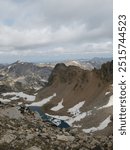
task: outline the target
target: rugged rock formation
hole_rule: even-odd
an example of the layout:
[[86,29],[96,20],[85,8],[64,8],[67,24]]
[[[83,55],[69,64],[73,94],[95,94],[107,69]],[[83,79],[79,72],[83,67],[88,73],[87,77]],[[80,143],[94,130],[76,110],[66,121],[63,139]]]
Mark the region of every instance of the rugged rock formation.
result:
[[[52,72],[52,73],[49,78],[47,87],[43,89],[40,90],[37,96],[37,101],[38,101],[47,97],[53,94],[54,93],[56,93],[56,96],[50,101],[42,107],[44,112],[53,116],[58,117],[64,119],[64,115],[65,116],[71,117],[76,120],[70,121],[72,126],[80,126],[79,130],[80,129],[87,129],[95,127],[98,129],[98,126],[110,116],[112,116],[112,79],[113,65],[112,61],[107,63],[102,65],[101,69],[97,70],[98,69],[91,70],[93,71],[86,70],[82,70],[81,68],[74,66],[68,66],[68,67],[64,64],[57,64]],[[112,122],[106,127],[101,131],[97,131],[97,133],[100,132],[103,134],[108,134],[108,135],[112,134]],[[53,111],[53,107],[54,107],[60,103],[62,99],[62,109],[56,110],[58,111]],[[77,109],[76,111],[70,112],[69,111],[70,108]],[[79,109],[75,108],[80,106],[79,105],[83,105],[78,108]],[[75,112],[77,111],[79,111],[79,113]]]
[[109,62],[102,64],[101,69],[97,70],[96,68],[95,70],[99,75],[101,79],[107,82],[112,82],[113,80],[113,61],[112,61],[110,62]]

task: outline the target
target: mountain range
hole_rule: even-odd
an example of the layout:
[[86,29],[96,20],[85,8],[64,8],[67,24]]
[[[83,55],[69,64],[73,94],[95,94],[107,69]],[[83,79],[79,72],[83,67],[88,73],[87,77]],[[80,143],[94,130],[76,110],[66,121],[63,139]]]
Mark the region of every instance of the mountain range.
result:
[[21,109],[29,108],[30,110],[38,113],[41,118],[45,121],[49,122],[58,127],[63,128],[77,129],[79,133],[83,132],[87,134],[107,136],[112,136],[113,132],[113,68],[113,61],[107,61],[107,59],[98,59],[96,58],[90,61],[85,60],[71,61],[66,61],[62,63],[54,64],[39,64],[23,62],[18,61],[12,64],[0,65],[0,101],[6,105],[10,104]]

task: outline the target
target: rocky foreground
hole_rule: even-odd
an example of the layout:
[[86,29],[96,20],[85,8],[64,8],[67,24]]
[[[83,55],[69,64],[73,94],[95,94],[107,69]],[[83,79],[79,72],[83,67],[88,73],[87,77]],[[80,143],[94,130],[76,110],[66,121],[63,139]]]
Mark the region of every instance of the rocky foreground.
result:
[[32,112],[28,110],[23,110],[19,107],[10,104],[6,104],[6,105],[1,103],[0,106],[0,150],[112,150],[112,139],[112,135],[108,137],[107,136],[99,135],[96,136],[79,132],[76,128],[62,129],[55,127],[55,126],[40,119],[37,113]]

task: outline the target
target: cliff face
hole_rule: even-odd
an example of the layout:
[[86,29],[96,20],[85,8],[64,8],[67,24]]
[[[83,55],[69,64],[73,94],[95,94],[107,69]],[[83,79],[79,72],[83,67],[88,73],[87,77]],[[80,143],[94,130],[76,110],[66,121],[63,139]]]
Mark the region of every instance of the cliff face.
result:
[[56,82],[67,83],[71,83],[77,80],[82,80],[85,85],[85,83],[84,82],[89,80],[88,76],[90,75],[88,74],[93,74],[94,77],[95,73],[99,75],[97,76],[102,80],[106,81],[107,82],[112,82],[113,80],[113,61],[112,61],[110,62],[109,62],[102,64],[101,69],[94,69],[93,71],[85,70],[82,69],[78,67],[74,66],[68,66],[68,67],[64,64],[63,63],[59,64],[56,65],[51,74],[49,78],[49,85],[52,84],[54,84]]
[[107,82],[112,82],[113,80],[113,61],[112,61],[110,62],[109,62],[102,64],[101,69],[98,69],[100,70],[95,69],[98,73],[101,79]]
[[81,68],[74,66],[65,66],[65,64],[57,64],[52,72],[52,73],[49,78],[48,83],[49,85],[54,84],[59,84],[57,83],[66,84],[72,84],[76,82],[82,82],[80,81],[84,82],[87,81],[88,75],[91,71],[86,71],[81,69]]

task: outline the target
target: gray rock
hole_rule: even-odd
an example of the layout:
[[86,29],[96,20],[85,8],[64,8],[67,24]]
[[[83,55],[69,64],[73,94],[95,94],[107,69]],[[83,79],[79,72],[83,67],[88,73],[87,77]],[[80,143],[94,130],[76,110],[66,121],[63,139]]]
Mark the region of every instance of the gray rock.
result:
[[27,150],[43,150],[41,148],[34,146],[31,147],[26,149]]
[[99,141],[95,140],[97,139],[92,139],[91,145],[96,146],[94,145],[99,145],[100,144]]
[[0,143],[0,144],[5,143],[9,143],[16,139],[16,136],[12,134],[8,133],[7,133],[1,138]]
[[34,134],[29,134],[26,136],[26,140],[30,140],[34,138]]
[[61,135],[57,135],[57,140],[66,141],[67,142],[68,141],[72,142],[76,139],[75,138],[74,136],[69,136]]
[[12,108],[8,108],[0,111],[0,116],[4,116],[2,117],[6,116],[10,118],[11,119],[20,119],[24,118],[22,114],[20,113],[16,107],[10,107]]
[[78,133],[78,129],[76,128],[73,129],[69,131],[71,132],[68,133],[73,134],[74,134]]

